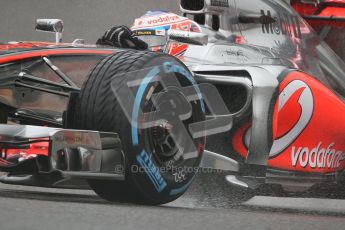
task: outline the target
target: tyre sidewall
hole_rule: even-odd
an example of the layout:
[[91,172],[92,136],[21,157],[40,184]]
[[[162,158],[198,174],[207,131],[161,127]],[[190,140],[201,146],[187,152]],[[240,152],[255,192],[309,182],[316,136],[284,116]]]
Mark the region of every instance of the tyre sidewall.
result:
[[[163,203],[171,201],[175,199],[184,193],[190,185],[194,177],[200,163],[203,149],[199,149],[199,156],[194,159],[189,159],[182,163],[177,170],[170,171],[163,167],[156,161],[148,147],[144,137],[145,132],[137,133],[137,142],[133,140],[133,133],[135,129],[131,123],[127,121],[127,124],[122,126],[122,129],[118,131],[122,140],[123,146],[126,156],[126,180],[129,180],[146,198],[155,203]],[[184,69],[186,74],[179,73],[178,77],[186,78],[190,85],[197,89],[196,83],[193,79],[191,74],[184,64],[175,58],[168,55],[162,54],[156,56],[150,60],[142,67],[146,79],[151,77],[146,74],[155,67],[160,66],[159,76],[165,74],[162,67],[165,63],[170,63]],[[144,81],[133,91],[137,94],[139,90],[145,90],[139,101],[131,102],[134,106],[139,103],[141,106],[149,91],[150,83]],[[202,110],[201,101],[199,101],[197,107],[193,104],[193,115],[200,121],[204,120],[204,114]],[[204,146],[205,138],[200,138],[193,142],[199,146]],[[118,95],[121,95],[121,91],[125,89],[125,85],[117,87]],[[176,174],[183,174],[183,180],[176,180]],[[122,81],[122,84],[126,84],[126,81]]]

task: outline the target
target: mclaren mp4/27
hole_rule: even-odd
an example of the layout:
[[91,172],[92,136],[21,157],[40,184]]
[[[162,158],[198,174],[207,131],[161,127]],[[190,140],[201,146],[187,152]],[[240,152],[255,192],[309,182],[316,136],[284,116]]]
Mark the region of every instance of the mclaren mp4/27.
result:
[[345,164],[345,64],[319,37],[288,3],[282,0],[180,0],[182,16],[160,11],[149,12],[135,21],[131,30],[148,43],[150,51],[141,51],[103,46],[85,45],[80,39],[70,43],[61,43],[63,25],[61,20],[37,20],[37,29],[56,33],[56,43],[32,42],[12,42],[0,45],[0,145],[1,149],[0,170],[5,172],[0,181],[9,184],[63,188],[77,188],[89,186],[104,199],[156,204],[170,202],[183,194],[191,184],[199,167],[226,170],[228,174],[225,179],[230,185],[254,190],[265,184],[277,184],[286,190],[307,189],[317,184],[343,183]]

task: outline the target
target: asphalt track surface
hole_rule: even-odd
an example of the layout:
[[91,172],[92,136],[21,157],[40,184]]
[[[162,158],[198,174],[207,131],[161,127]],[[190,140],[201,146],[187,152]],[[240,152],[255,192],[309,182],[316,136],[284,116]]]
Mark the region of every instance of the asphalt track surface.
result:
[[189,191],[183,196],[174,202],[160,206],[146,206],[118,203],[110,203],[99,198],[92,190],[65,190],[18,186],[0,184],[0,230],[37,230],[41,229],[58,230],[66,229],[70,230],[79,229],[87,230],[100,229],[138,229],[148,230],[175,229],[226,229],[254,230],[267,229],[294,229],[313,230],[344,229],[345,223],[345,200],[314,198],[256,196],[250,200],[240,205],[234,205],[228,195],[230,187],[223,180],[223,176],[211,175],[213,176],[202,180],[198,178]]
[[[169,204],[155,207],[116,203],[110,203],[99,198],[92,190],[64,190],[17,186],[0,184],[0,230],[66,230],[80,229],[84,230],[105,229],[141,229],[145,230],[178,229],[238,229],[242,230],[279,229],[310,229],[314,230],[345,229],[345,188],[343,197],[335,196],[331,199],[320,196],[288,197],[278,197],[273,194],[258,195],[247,202],[240,205],[234,205],[230,195],[230,188],[224,181],[222,176],[213,175],[205,179],[198,179],[184,196]],[[0,0],[0,41],[27,40],[54,40],[52,35],[34,32],[34,23],[36,18],[62,18],[65,23],[64,41],[71,41],[75,38],[84,38],[88,42],[93,42],[109,28],[115,25],[130,25],[133,19],[152,9],[164,9],[176,11],[178,8],[175,0],[37,0]],[[321,192],[325,195],[331,193],[332,189]]]

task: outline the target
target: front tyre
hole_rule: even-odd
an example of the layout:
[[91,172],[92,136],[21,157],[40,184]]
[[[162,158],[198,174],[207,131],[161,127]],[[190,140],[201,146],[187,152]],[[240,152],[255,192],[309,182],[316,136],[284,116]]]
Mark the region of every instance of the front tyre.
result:
[[[173,57],[162,53],[155,53],[126,50],[117,53],[106,58],[99,63],[90,74],[83,86],[76,106],[78,115],[75,120],[75,128],[108,132],[115,132],[119,134],[125,155],[125,181],[89,180],[90,187],[105,200],[151,204],[161,204],[175,200],[185,192],[190,185],[198,168],[203,152],[205,139],[201,137],[193,139],[189,131],[189,125],[199,122],[204,121],[204,109],[198,88],[190,72],[180,61]],[[183,89],[188,88],[194,90],[194,94],[200,96],[188,101],[186,109],[186,98]],[[178,116],[183,117],[183,121],[174,119]],[[150,124],[143,128],[141,124]],[[168,79],[166,82],[161,79]]]

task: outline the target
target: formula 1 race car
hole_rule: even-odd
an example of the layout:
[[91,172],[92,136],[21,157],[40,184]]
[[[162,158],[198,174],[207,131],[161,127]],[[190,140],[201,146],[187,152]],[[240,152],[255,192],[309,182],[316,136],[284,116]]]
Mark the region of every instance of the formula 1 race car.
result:
[[161,204],[175,200],[185,192],[191,184],[199,168],[223,169],[229,174],[225,179],[234,189],[241,188],[253,191],[266,184],[276,184],[289,191],[308,189],[317,184],[343,183],[345,164],[344,120],[345,64],[316,34],[311,27],[283,0],[244,0],[180,0],[183,16],[161,11],[150,12],[135,20],[131,30],[149,45],[150,51],[141,51],[104,46],[86,45],[79,39],[69,44],[61,42],[63,25],[61,20],[37,20],[37,29],[56,33],[56,44],[39,42],[12,42],[0,45],[0,75],[2,80],[0,91],[1,112],[0,139],[1,150],[0,171],[7,172],[0,179],[2,183],[59,188],[78,188],[89,186],[101,197],[108,200],[154,204]]

